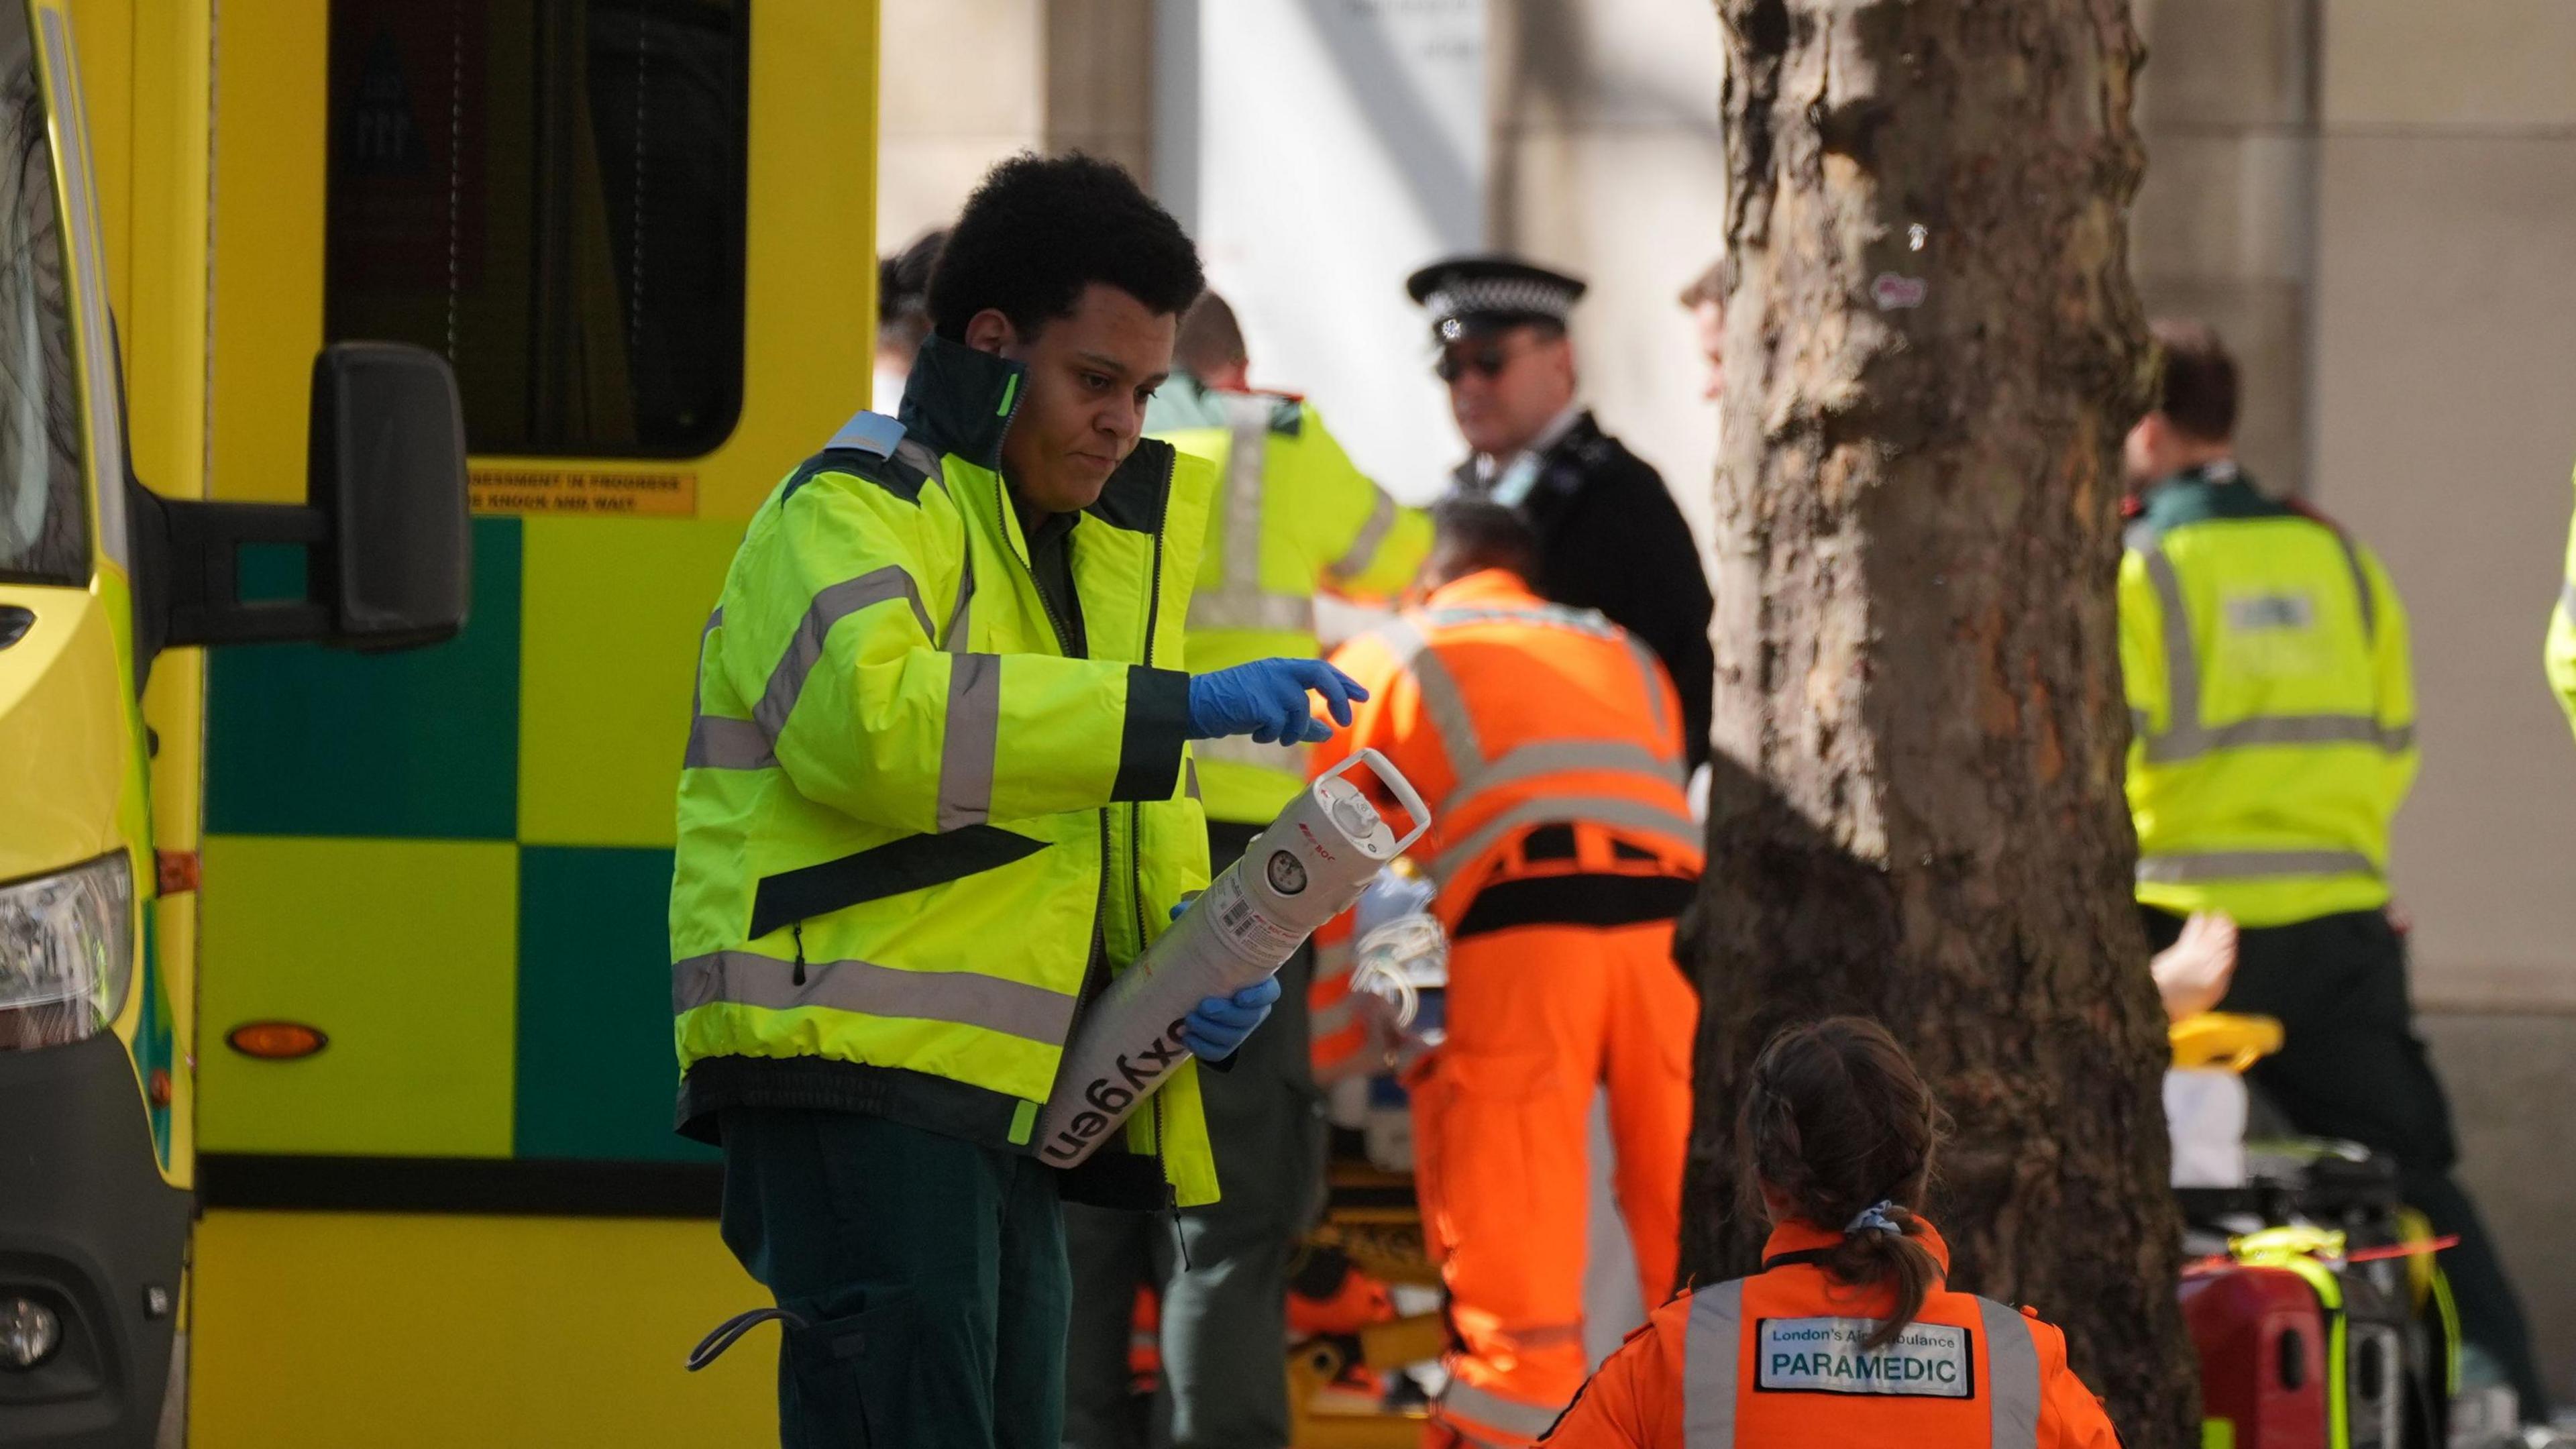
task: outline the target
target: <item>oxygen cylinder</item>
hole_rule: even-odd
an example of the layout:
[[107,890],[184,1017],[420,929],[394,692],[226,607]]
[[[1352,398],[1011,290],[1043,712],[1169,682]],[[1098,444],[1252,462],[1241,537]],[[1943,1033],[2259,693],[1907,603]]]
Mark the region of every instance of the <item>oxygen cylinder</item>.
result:
[[[1309,785],[1246,849],[1091,1005],[1065,1054],[1050,1098],[1039,1118],[1034,1141],[1042,1161],[1065,1168],[1084,1162],[1189,1053],[1180,1035],[1187,1015],[1205,997],[1229,995],[1274,973],[1316,929],[1353,904],[1384,865],[1396,858],[1428,828],[1430,814],[1413,788],[1378,751],[1362,750]],[[1340,777],[1363,761],[1412,817],[1413,829],[1399,838],[1360,788]]]

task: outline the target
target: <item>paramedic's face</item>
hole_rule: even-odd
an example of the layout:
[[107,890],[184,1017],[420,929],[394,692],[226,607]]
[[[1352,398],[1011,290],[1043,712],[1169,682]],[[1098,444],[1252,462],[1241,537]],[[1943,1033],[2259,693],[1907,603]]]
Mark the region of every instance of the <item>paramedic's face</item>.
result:
[[1022,364],[1027,372],[1002,448],[1005,476],[1028,504],[1051,513],[1073,512],[1091,504],[1141,437],[1146,403],[1170,371],[1178,318],[1154,312],[1122,289],[1095,282],[1084,289],[1070,314],[1048,321],[1031,336],[1021,336],[998,311],[982,312],[969,322],[968,343]]

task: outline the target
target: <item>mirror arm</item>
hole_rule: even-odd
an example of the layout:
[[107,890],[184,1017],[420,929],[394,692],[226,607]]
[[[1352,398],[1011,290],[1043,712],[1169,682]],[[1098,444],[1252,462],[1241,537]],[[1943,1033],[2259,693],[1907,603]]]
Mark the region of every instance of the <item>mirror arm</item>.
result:
[[[316,565],[313,549],[329,541],[329,524],[319,509],[307,505],[167,499],[137,485],[132,490],[139,570],[157,597],[137,614],[166,621],[166,633],[148,642],[152,648],[309,640],[326,636],[331,626],[329,606],[310,597]],[[291,545],[305,550],[306,596],[279,600],[242,600],[239,591],[239,550],[248,545]]]

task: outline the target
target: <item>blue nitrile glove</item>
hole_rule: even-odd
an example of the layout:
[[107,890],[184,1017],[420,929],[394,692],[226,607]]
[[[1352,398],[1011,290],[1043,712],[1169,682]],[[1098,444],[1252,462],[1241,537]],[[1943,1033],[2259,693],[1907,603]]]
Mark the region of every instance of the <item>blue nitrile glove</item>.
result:
[[1329,739],[1331,730],[1312,716],[1307,691],[1321,694],[1336,724],[1351,724],[1351,703],[1369,698],[1367,689],[1322,660],[1271,658],[1191,678],[1189,687],[1190,737],[1196,740],[1248,734],[1256,743],[1292,745]]
[[1242,988],[1227,996],[1206,997],[1186,1017],[1181,1039],[1197,1057],[1212,1063],[1230,1057],[1266,1018],[1283,993],[1275,975]]

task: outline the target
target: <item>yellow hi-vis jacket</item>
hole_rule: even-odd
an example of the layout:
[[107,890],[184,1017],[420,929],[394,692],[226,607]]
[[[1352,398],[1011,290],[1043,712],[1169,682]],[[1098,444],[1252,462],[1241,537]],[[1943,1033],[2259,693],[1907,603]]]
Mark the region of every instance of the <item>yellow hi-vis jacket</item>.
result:
[[[1063,538],[1080,613],[1078,634],[1044,599],[998,460],[1025,377],[1017,364],[934,337],[914,365],[898,422],[863,412],[779,486],[752,517],[701,642],[698,697],[680,785],[671,929],[682,1130],[711,1138],[726,1106],[781,1106],[864,1111],[991,1146],[1025,1150],[1080,1010],[1163,929],[1182,894],[1207,885],[1206,822],[1187,782],[1188,675],[1180,671],[1184,619],[1213,484],[1205,464],[1144,440]],[[1184,1064],[1113,1150],[1067,1179],[1068,1196],[1146,1206],[1213,1202],[1217,1190],[1194,1067]]]
[[[1218,504],[1211,511],[1188,621],[1188,658],[1192,671],[1204,673],[1264,658],[1317,656],[1314,596],[1322,589],[1366,603],[1388,599],[1409,585],[1432,544],[1428,515],[1399,505],[1355,467],[1308,403],[1278,394],[1218,392],[1181,373],[1160,389],[1148,414],[1147,431],[1214,465],[1221,478]],[[1208,818],[1241,824],[1266,824],[1305,787],[1305,751],[1236,738],[1201,742],[1198,752]]]
[[2571,525],[2565,572],[2557,602],[2552,612],[2544,647],[2544,667],[2546,675],[2564,711],[2569,715],[2572,725],[2576,725],[2576,523]]
[[2126,788],[2139,839],[2138,900],[2174,912],[2218,910],[2256,928],[2385,906],[2389,827],[2417,765],[2405,615],[2389,579],[2370,552],[2335,525],[2258,495],[2231,463],[2221,462],[2157,484],[2129,532],[2118,584],[2121,655],[2133,726]]

